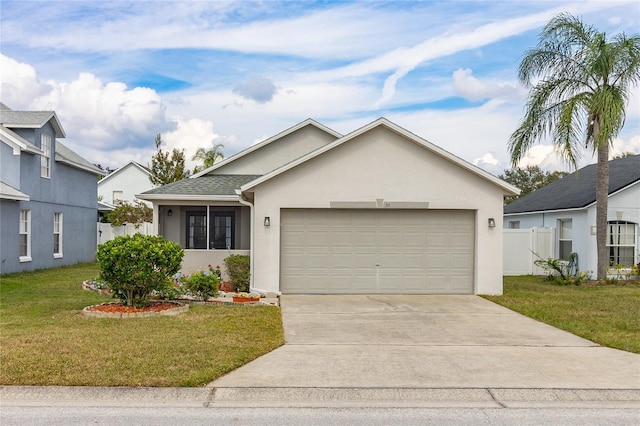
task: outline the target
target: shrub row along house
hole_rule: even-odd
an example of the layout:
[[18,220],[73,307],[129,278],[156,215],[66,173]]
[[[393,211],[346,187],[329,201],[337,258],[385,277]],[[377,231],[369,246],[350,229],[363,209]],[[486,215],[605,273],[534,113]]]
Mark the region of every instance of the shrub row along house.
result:
[[102,172],[58,140],[66,135],[54,111],[14,111],[0,103],[0,273],[17,272],[95,261],[97,204],[97,176]]
[[381,118],[345,136],[313,120],[307,120],[186,179],[145,192],[136,196],[153,203],[156,232],[168,239],[179,243],[186,251],[182,270],[191,271],[221,264],[229,254],[251,254],[251,289],[289,293],[501,294],[502,290],[502,213],[504,196],[518,194],[518,189],[387,120]]
[[[568,260],[572,253],[577,254],[578,263],[577,268],[584,271],[597,271],[596,221],[596,165],[592,164],[581,169],[529,194],[505,206],[504,211],[504,227],[508,229],[552,228],[556,230],[553,245],[557,258]],[[640,155],[635,155],[609,161],[609,174],[607,244],[610,265],[634,266],[640,262],[639,250],[640,244],[639,226],[640,222]]]

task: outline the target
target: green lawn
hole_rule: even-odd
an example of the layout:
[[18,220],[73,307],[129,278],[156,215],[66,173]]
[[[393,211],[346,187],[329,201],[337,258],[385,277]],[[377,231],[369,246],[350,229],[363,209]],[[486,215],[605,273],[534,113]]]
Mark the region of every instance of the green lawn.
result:
[[85,264],[77,266],[0,276],[0,385],[79,385],[102,386],[202,386],[232,370],[282,345],[284,340],[279,308],[268,306],[192,305],[189,312],[177,316],[130,319],[101,319],[84,317],[80,311],[86,306],[106,302],[109,298],[81,289],[81,281],[98,276],[98,264]]
[[519,277],[504,277],[504,296],[485,296],[487,299],[530,317],[572,333],[602,345],[640,354],[640,282],[622,282],[616,285],[597,286],[593,285],[577,286],[557,286],[541,277],[519,276]]

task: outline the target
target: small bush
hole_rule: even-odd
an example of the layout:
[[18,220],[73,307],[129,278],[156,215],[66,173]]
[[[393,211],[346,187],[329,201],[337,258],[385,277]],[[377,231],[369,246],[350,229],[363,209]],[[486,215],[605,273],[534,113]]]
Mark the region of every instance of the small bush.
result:
[[571,266],[567,262],[560,259],[552,259],[554,258],[542,259],[536,254],[540,258],[534,262],[534,264],[543,269],[544,269],[547,274],[547,279],[559,285],[579,285],[584,281],[590,277],[590,273],[583,271],[575,271],[575,273],[570,273]]
[[143,306],[147,304],[151,293],[155,291],[161,293],[172,285],[172,277],[179,270],[184,253],[183,249],[177,244],[166,240],[160,236],[145,236],[138,233],[131,236],[121,236],[98,246],[97,259],[100,263],[100,279],[106,283],[123,303],[130,306]]
[[232,286],[238,292],[248,292],[250,284],[250,256],[246,255],[231,255],[223,260]]
[[186,289],[190,291],[193,294],[205,301],[212,297],[218,296],[218,284],[220,283],[220,279],[213,268],[209,267],[209,271],[206,272],[202,271],[198,271],[195,273],[181,277],[181,280],[184,284]]

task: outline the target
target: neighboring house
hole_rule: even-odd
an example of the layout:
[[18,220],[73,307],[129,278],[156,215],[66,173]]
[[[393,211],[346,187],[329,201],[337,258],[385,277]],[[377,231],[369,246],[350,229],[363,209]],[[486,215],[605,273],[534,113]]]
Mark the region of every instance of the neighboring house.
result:
[[[145,167],[134,161],[129,162],[98,181],[98,197],[100,197],[100,201],[109,205],[116,206],[124,201],[131,203],[137,202],[136,194],[147,191],[156,187],[149,179],[151,172]],[[150,206],[152,203],[146,203]]]
[[154,225],[159,234],[182,245],[186,251],[183,267],[186,271],[223,264],[224,258],[233,253],[252,254],[252,289],[288,293],[500,294],[502,290],[502,209],[504,196],[518,194],[518,189],[381,117],[356,131],[344,136],[312,120],[307,120],[191,177],[147,192],[137,197],[154,202]]
[[[555,258],[567,259],[572,252],[578,254],[578,270],[595,272],[597,267],[596,220],[596,164],[585,167],[509,204],[504,207],[504,229],[543,228],[555,228]],[[631,266],[640,262],[639,256],[640,190],[640,154],[610,161],[607,240],[610,264]]]
[[58,140],[66,135],[54,111],[14,111],[0,103],[0,273],[17,272],[95,261],[97,202],[97,176],[100,170],[79,156]]

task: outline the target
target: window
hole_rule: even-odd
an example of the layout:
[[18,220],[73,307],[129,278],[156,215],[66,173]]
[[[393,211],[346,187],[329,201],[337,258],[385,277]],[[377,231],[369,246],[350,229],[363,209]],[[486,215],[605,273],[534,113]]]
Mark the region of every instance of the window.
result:
[[559,258],[562,259],[568,260],[572,251],[572,219],[566,219],[564,220],[559,220]]
[[186,212],[187,225],[186,230],[186,240],[185,249],[235,249],[234,234],[234,229],[235,213],[232,211],[219,211],[209,210],[209,222],[207,227],[207,210],[195,210]]
[[186,249],[207,249],[207,236],[206,215],[206,211],[187,211],[187,228]]
[[115,191],[113,191],[112,196],[113,204],[116,205],[121,205],[123,201],[123,191],[117,190]]
[[609,256],[609,261],[610,265],[614,265],[631,266],[635,264],[635,252],[636,230],[636,223],[621,221],[608,222],[607,231],[607,245]]
[[31,261],[31,240],[30,236],[31,230],[31,214],[30,210],[20,210],[19,238],[19,261],[24,262]]
[[520,221],[509,221],[509,229],[520,229]]
[[51,146],[51,137],[45,134],[41,134],[41,150],[44,152],[41,156],[41,177],[48,178],[50,177],[50,168]]
[[235,214],[232,212],[220,212],[210,211],[211,231],[210,248],[219,249],[234,249],[233,227]]
[[53,252],[54,258],[59,258],[63,257],[62,248],[63,215],[59,212],[54,213],[53,230]]

